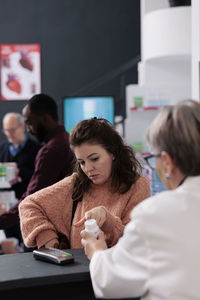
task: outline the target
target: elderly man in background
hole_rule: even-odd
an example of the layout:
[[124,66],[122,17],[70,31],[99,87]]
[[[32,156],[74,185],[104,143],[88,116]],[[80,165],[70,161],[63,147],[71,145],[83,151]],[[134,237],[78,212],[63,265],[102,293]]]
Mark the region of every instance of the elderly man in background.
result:
[[[2,122],[3,131],[6,137],[6,140],[0,143],[0,163],[9,163],[13,162],[16,163],[16,167],[15,178],[10,182],[11,186],[11,190],[14,190],[16,199],[20,199],[22,195],[26,190],[30,180],[34,171],[34,167],[35,161],[36,156],[40,147],[39,143],[30,138],[25,132],[25,128],[24,119],[22,115],[14,112],[10,112],[5,115]],[[21,243],[22,241],[20,230],[19,223],[15,225],[6,229],[5,231],[6,237],[16,237]]]

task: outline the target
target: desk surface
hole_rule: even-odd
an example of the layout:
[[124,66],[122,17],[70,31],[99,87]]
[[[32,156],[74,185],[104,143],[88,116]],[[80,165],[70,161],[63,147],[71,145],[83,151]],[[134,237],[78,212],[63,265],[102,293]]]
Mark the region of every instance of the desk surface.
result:
[[0,291],[2,291],[19,288],[25,288],[55,284],[67,283],[80,281],[90,281],[89,268],[89,261],[85,255],[83,249],[75,249],[71,250],[66,250],[73,254],[75,261],[69,264],[61,266],[36,260],[34,258],[32,252],[28,253],[24,253],[3,255],[0,256]]
[[74,255],[75,262],[70,264],[61,266],[36,260],[33,256],[32,252],[15,254],[0,255],[0,293],[1,299],[12,300],[34,300],[32,299],[42,300],[46,299],[51,300],[95,300],[94,292],[93,291],[89,271],[89,261],[85,255],[83,249],[66,250]]

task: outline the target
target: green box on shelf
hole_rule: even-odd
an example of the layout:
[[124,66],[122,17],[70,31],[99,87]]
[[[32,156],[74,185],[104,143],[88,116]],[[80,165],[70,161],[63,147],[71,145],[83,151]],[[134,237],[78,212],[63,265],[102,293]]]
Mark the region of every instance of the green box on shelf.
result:
[[5,177],[7,174],[7,170],[6,166],[2,165],[0,165],[0,177]]
[[135,97],[133,99],[133,105],[137,107],[142,107],[143,105],[143,97],[139,96]]
[[142,152],[143,150],[143,143],[138,141],[139,142],[134,142],[132,145],[135,152]]

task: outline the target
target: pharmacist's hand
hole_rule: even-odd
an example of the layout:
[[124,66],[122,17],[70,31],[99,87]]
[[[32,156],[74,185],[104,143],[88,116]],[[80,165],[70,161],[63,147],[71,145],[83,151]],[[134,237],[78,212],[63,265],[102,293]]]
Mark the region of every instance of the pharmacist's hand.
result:
[[51,240],[44,245],[46,249],[47,248],[59,248],[59,244],[57,239],[53,239]]
[[93,255],[96,251],[102,251],[108,248],[107,247],[104,236],[104,233],[101,231],[99,232],[98,239],[96,239],[87,232],[85,230],[81,231],[81,242],[84,248],[86,255],[90,261]]
[[106,220],[107,214],[106,209],[102,206],[98,206],[86,212],[85,213],[84,217],[76,223],[75,222],[74,226],[78,227],[84,224],[85,221],[89,219],[95,219],[99,227],[103,227],[102,226]]

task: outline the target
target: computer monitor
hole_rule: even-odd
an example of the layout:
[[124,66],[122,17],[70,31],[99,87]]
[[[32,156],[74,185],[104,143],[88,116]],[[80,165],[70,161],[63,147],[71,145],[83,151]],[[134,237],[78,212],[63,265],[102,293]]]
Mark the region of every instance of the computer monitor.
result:
[[85,97],[64,97],[63,100],[63,120],[65,128],[66,129],[68,133],[70,133],[73,127],[80,121],[94,117],[103,118],[107,119],[110,123],[114,125],[114,97],[110,96],[91,96],[87,97],[83,96]]

